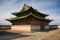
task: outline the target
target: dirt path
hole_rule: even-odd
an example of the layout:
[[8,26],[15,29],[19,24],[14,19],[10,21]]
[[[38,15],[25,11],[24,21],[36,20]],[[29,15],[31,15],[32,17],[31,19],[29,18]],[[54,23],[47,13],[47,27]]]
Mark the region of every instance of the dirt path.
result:
[[56,33],[51,36],[48,37],[43,39],[44,40],[60,40],[60,31]]

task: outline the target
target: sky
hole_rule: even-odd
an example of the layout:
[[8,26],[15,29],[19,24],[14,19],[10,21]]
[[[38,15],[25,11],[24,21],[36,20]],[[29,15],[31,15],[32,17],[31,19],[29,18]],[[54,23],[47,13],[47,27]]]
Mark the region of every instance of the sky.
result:
[[0,24],[8,24],[6,25],[10,24],[11,24],[11,23],[3,19],[6,19],[16,17],[10,13],[15,12],[19,12],[22,8],[24,4],[31,6],[36,9],[40,12],[45,14],[49,14],[49,16],[45,17],[53,20],[55,20],[49,23],[51,26],[51,24],[56,25],[60,25],[60,0],[0,0]]

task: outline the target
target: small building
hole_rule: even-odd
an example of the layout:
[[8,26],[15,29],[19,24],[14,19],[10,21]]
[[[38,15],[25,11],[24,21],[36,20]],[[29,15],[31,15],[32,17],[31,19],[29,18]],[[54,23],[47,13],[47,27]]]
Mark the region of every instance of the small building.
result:
[[60,29],[60,25],[49,25],[49,29]]
[[11,25],[0,25],[0,30],[7,30],[11,29]]
[[9,19],[6,19],[12,23],[11,31],[12,30],[25,31],[31,31],[44,30],[49,28],[49,24],[52,20],[44,18],[48,16],[47,14],[42,14],[44,13],[39,12],[35,9],[34,8],[29,6],[25,4],[24,5],[21,11],[13,13],[11,13],[17,17]]

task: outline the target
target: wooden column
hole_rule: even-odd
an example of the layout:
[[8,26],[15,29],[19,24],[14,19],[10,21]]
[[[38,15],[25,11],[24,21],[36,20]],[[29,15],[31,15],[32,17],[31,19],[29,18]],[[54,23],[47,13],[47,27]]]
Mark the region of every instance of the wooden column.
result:
[[42,23],[40,25],[40,30],[45,30],[45,25],[46,24]]

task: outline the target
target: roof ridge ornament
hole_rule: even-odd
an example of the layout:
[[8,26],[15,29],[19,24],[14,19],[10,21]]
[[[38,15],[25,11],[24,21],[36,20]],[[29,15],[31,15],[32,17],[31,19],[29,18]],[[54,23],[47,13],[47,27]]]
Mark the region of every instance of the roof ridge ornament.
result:
[[30,7],[27,5],[25,3],[21,11],[22,12],[28,10]]

